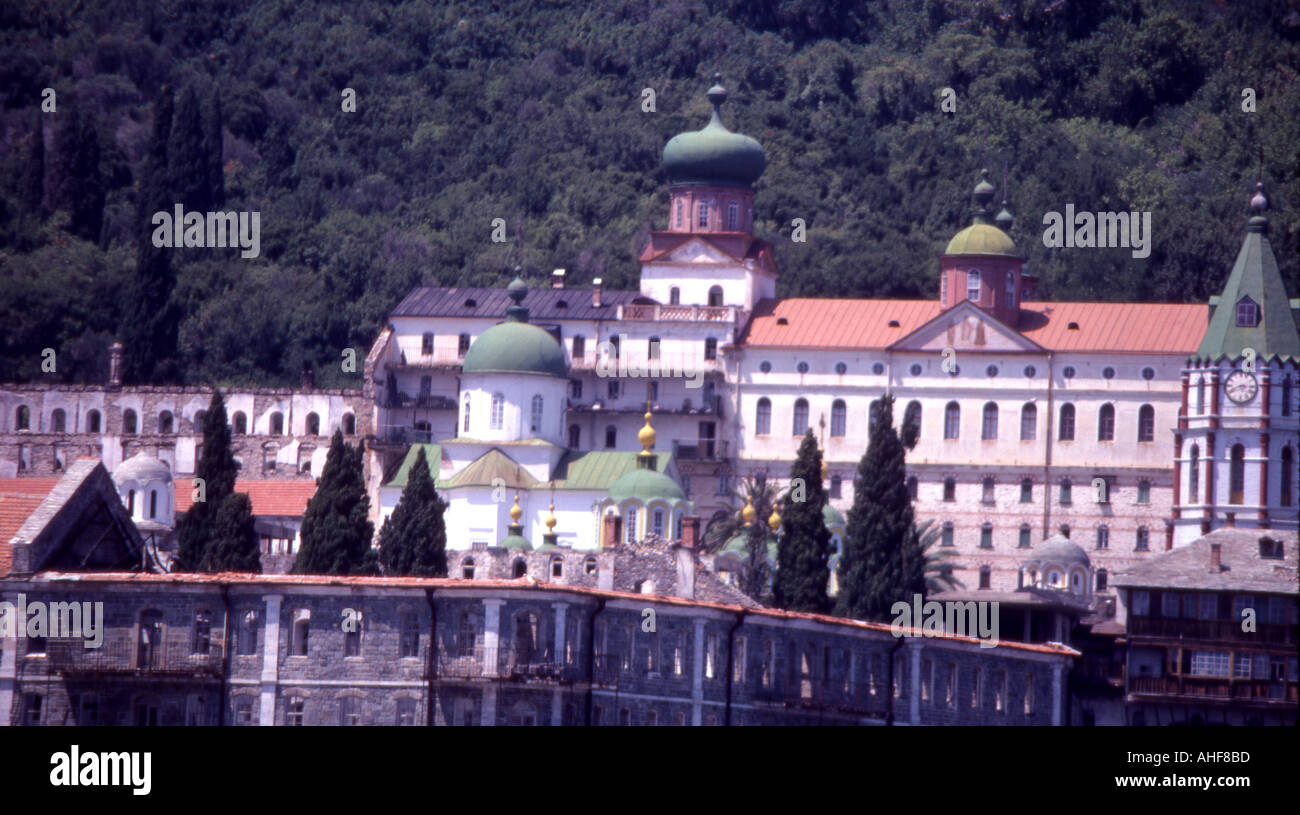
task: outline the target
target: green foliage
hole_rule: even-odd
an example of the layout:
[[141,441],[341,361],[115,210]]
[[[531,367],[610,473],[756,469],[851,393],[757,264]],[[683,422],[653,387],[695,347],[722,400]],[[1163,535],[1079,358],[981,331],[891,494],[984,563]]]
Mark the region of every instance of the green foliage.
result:
[[860,463],[854,485],[854,500],[848,516],[842,555],[838,564],[839,590],[836,613],[856,619],[889,619],[891,606],[898,601],[911,601],[913,594],[925,593],[925,559],[914,523],[914,513],[906,483],[903,446],[893,426],[893,396],[887,393],[875,403],[871,419],[870,442]]
[[826,527],[823,512],[827,497],[821,480],[822,457],[810,428],[806,433],[791,471],[792,492],[802,484],[803,500],[795,500],[788,494],[782,502],[782,533],[778,543],[777,563],[773,583],[773,602],[777,607],[799,611],[823,613],[829,610],[830,602],[827,594],[829,574],[828,564],[832,549],[830,532]]
[[[203,447],[195,472],[195,489],[201,484],[203,501],[195,501],[177,524],[178,554],[174,569],[181,572],[211,571],[210,565],[243,563],[244,550],[237,502],[227,507],[228,500],[233,494],[238,468],[231,446],[231,431],[221,392],[215,389],[202,423]],[[178,489],[185,488],[185,484],[178,484]],[[256,552],[256,537],[252,543]]]
[[770,545],[774,542],[768,519],[779,498],[777,487],[761,475],[745,478],[732,492],[742,506],[749,502],[755,511],[753,521],[745,521],[742,509],[735,512],[719,510],[711,518],[705,529],[702,545],[703,552],[721,552],[728,542],[739,536],[745,537],[745,554],[739,579],[739,590],[761,603],[770,600],[772,576],[772,559],[769,552]]
[[291,571],[295,574],[374,574],[377,561],[372,551],[373,525],[368,519],[369,499],[366,491],[362,466],[362,448],[345,444],[341,430],[336,430],[316,491],[308,503],[300,532],[301,547]]
[[381,528],[379,558],[386,575],[442,577],[447,576],[445,511],[447,504],[439,497],[430,473],[424,450],[420,447],[399,504]]
[[[415,285],[502,285],[517,262],[533,280],[564,266],[575,286],[599,275],[610,288],[635,288],[638,255],[651,228],[665,226],[667,196],[658,161],[667,138],[708,121],[703,91],[718,70],[732,94],[723,119],[765,145],[769,167],[755,190],[756,233],[774,244],[781,296],[936,298],[939,252],[968,218],[968,194],[981,166],[993,170],[1020,218],[1012,233],[1040,280],[1039,298],[1203,302],[1221,287],[1240,244],[1247,199],[1261,177],[1275,209],[1271,237],[1291,294],[1300,296],[1300,171],[1293,151],[1300,138],[1300,19],[1283,3],[1200,3],[1177,0],[893,0],[720,0],[705,4],[474,2],[221,0],[178,2],[30,0],[5,6],[0,51],[0,112],[7,121],[0,200],[0,323],[5,325],[0,379],[33,379],[40,350],[119,331],[131,381],[293,384],[305,362],[318,371],[321,386],[355,385],[335,365],[341,347],[368,347],[393,305]],[[147,216],[179,199],[262,213],[262,256],[254,261],[213,250],[150,250]],[[1150,210],[1155,231],[1151,257],[1135,260],[1127,250],[1055,251],[1041,245],[1041,215],[1069,204],[1083,210]],[[75,262],[120,273],[113,296],[82,317],[86,288],[68,285],[69,272],[29,279],[38,258],[65,255],[69,239],[84,241]],[[196,339],[259,296],[267,335],[212,351]],[[35,299],[59,315],[43,332],[8,333]],[[59,90],[59,114],[29,117],[43,86]],[[487,237],[497,216],[510,224],[510,242],[495,245]],[[948,87],[956,94],[957,113],[940,113],[939,94]],[[810,227],[804,244],[788,240],[795,217]],[[357,91],[357,113],[340,110],[345,86]],[[641,91],[655,89],[657,111],[641,112]],[[1255,90],[1257,113],[1241,111],[1243,88]],[[99,173],[92,172],[91,128],[99,132]],[[137,247],[134,271],[114,254]],[[64,166],[88,169],[64,186]],[[52,138],[38,146],[38,121]],[[75,111],[89,124],[68,128]]]
[[227,495],[220,505],[211,524],[208,546],[200,571],[209,572],[261,572],[259,540],[249,496],[243,493],[236,492]]

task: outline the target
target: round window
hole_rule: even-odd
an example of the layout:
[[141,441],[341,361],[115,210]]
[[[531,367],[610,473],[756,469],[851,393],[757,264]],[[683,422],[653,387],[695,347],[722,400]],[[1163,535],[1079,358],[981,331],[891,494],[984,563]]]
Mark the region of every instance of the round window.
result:
[[1114,378],[1116,372],[1113,367],[1108,366],[1103,369],[1103,377],[1108,380]]
[[1145,367],[1142,371],[1142,376],[1144,380],[1151,380],[1155,377],[1155,372],[1153,368],[1149,367]]
[[847,364],[843,362],[837,362],[835,368],[836,374],[842,375],[847,372]]
[[808,372],[809,368],[809,364],[806,362],[800,361],[797,366],[797,369],[800,374],[804,374]]
[[770,373],[772,368],[771,362],[767,361],[762,361],[759,366],[762,373]]
[[923,370],[922,366],[918,363],[913,363],[910,368],[910,374],[913,376],[920,376]]
[[1065,366],[1062,372],[1063,377],[1066,379],[1070,379],[1074,378],[1076,372],[1074,366]]
[[1029,365],[1024,368],[1024,376],[1028,378],[1032,378],[1036,376],[1036,369],[1034,365]]
[[872,369],[872,373],[875,375],[881,375],[885,372],[885,367],[882,363],[878,362],[873,364]]
[[986,373],[988,377],[995,377],[998,375],[999,371],[998,367],[995,365],[989,365],[986,369]]

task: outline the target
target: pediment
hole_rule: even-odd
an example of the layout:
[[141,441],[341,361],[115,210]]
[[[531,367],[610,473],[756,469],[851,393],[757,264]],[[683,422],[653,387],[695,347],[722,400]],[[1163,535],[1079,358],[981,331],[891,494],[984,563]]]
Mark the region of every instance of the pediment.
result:
[[968,301],[963,301],[922,325],[889,347],[894,350],[941,353],[947,347],[975,352],[1041,352],[1045,349]]
[[666,253],[656,260],[663,262],[689,264],[704,264],[735,263],[736,259],[706,241],[699,238],[694,238],[687,241],[680,246]]

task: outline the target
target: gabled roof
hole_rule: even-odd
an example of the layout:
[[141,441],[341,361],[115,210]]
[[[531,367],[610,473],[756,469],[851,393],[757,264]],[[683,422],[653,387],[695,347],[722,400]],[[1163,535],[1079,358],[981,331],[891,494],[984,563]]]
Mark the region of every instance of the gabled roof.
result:
[[[558,464],[554,472],[556,489],[606,491],[622,476],[636,469],[638,452],[601,450],[597,451],[570,451]],[[665,474],[671,466],[671,453],[658,453],[653,456],[654,470]]]
[[[1200,590],[1268,592],[1296,595],[1300,588],[1297,584],[1297,532],[1290,531],[1232,528],[1220,528],[1189,543],[1112,576],[1111,584],[1118,586]],[[1283,548],[1283,558],[1261,557],[1259,542],[1264,537],[1281,541]],[[1221,569],[1211,566],[1213,544],[1220,544]]]
[[651,233],[650,239],[639,258],[639,262],[671,261],[673,256],[693,243],[698,243],[720,254],[729,262],[739,264],[747,260],[762,261],[761,267],[770,272],[775,272],[775,264],[771,260],[771,249],[768,243],[749,234],[740,232],[716,233],[696,233],[669,231],[656,231]]
[[[512,303],[504,287],[483,288],[475,287],[420,287],[411,291],[391,313],[389,317],[470,317],[499,320]],[[536,323],[563,319],[610,320],[615,318],[618,306],[643,298],[639,292],[602,289],[600,306],[592,306],[592,288],[575,289],[535,288],[529,290],[522,301],[522,306],[529,309],[529,320]]]
[[[1023,302],[1017,331],[1025,338],[1050,351],[1174,354],[1192,354],[1204,330],[1204,305],[1173,304],[1032,302]],[[752,347],[846,349],[886,349],[940,315],[942,310],[938,300],[914,300],[792,298],[760,301],[739,344]]]
[[493,448],[450,478],[437,483],[437,488],[449,488],[471,486],[504,486],[508,488],[531,489],[537,486],[540,482],[514,460],[497,448]]
[[[300,481],[237,479],[234,488],[236,492],[247,494],[252,504],[252,512],[254,516],[300,517],[304,515],[308,501],[316,493],[317,484],[313,479]],[[183,477],[177,484],[175,499],[175,512],[181,513],[189,510],[193,503],[192,480]]]
[[407,452],[393,477],[382,486],[386,488],[405,488],[412,467],[417,459],[419,449],[424,449],[431,476],[437,484],[443,462],[443,456],[441,446],[437,444],[412,444]]
[[929,350],[938,351],[946,347],[995,350],[1026,351],[1044,351],[1043,347],[1001,322],[992,315],[967,299],[946,310],[889,346],[895,350]]

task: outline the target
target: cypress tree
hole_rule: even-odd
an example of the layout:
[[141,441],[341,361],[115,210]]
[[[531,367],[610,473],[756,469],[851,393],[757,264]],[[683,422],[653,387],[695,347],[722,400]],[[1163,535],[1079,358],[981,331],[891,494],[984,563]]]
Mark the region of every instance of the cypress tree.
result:
[[316,491],[307,506],[301,530],[302,545],[291,571],[296,574],[335,574],[340,575],[372,573],[375,561],[372,551],[373,524],[368,520],[369,501],[364,482],[361,447],[352,447],[344,443],[341,430],[336,430]]
[[914,514],[906,482],[903,446],[893,425],[893,396],[888,393],[876,403],[872,416],[869,446],[860,462],[854,485],[854,501],[849,513],[843,551],[838,567],[839,589],[837,613],[857,619],[889,619],[892,604],[901,600],[911,602],[913,594],[924,594],[924,557],[921,552],[914,524]]
[[30,140],[23,165],[20,186],[20,201],[30,214],[38,217],[43,216],[45,167],[44,130],[42,115],[38,111],[35,115],[35,131]]
[[182,203],[186,211],[209,211],[212,207],[212,195],[210,186],[211,172],[209,158],[208,141],[205,137],[202,114],[198,97],[193,87],[186,87],[176,107],[173,123],[167,144],[167,179],[169,188],[173,195],[173,203]]
[[202,501],[195,501],[177,525],[178,555],[175,567],[177,571],[206,571],[212,552],[215,522],[228,497],[232,495],[238,469],[231,447],[231,433],[221,392],[214,388],[213,395],[202,423],[203,448],[196,470],[195,489],[201,489]]
[[59,185],[55,192],[53,208],[67,210],[70,214],[70,232],[87,241],[99,242],[106,194],[104,181],[100,166],[100,146],[98,132],[92,115],[83,113],[75,106],[57,135],[58,150],[57,154]]
[[223,123],[223,114],[219,95],[214,89],[203,117],[204,142],[203,146],[208,170],[207,177],[207,189],[211,208],[216,209],[224,203]]
[[822,613],[829,609],[827,586],[829,576],[828,565],[832,549],[830,532],[826,527],[823,515],[826,499],[821,476],[822,458],[810,428],[803,439],[791,471],[791,493],[782,504],[782,534],[778,544],[777,566],[773,586],[773,601],[777,607],[791,610]]
[[381,528],[379,558],[386,574],[407,576],[445,577],[447,573],[446,551],[446,532],[444,514],[447,505],[437,494],[423,447],[419,447],[399,504]]
[[217,510],[210,526],[209,543],[200,570],[206,572],[261,572],[259,541],[249,496],[243,493],[235,492],[226,496]]

